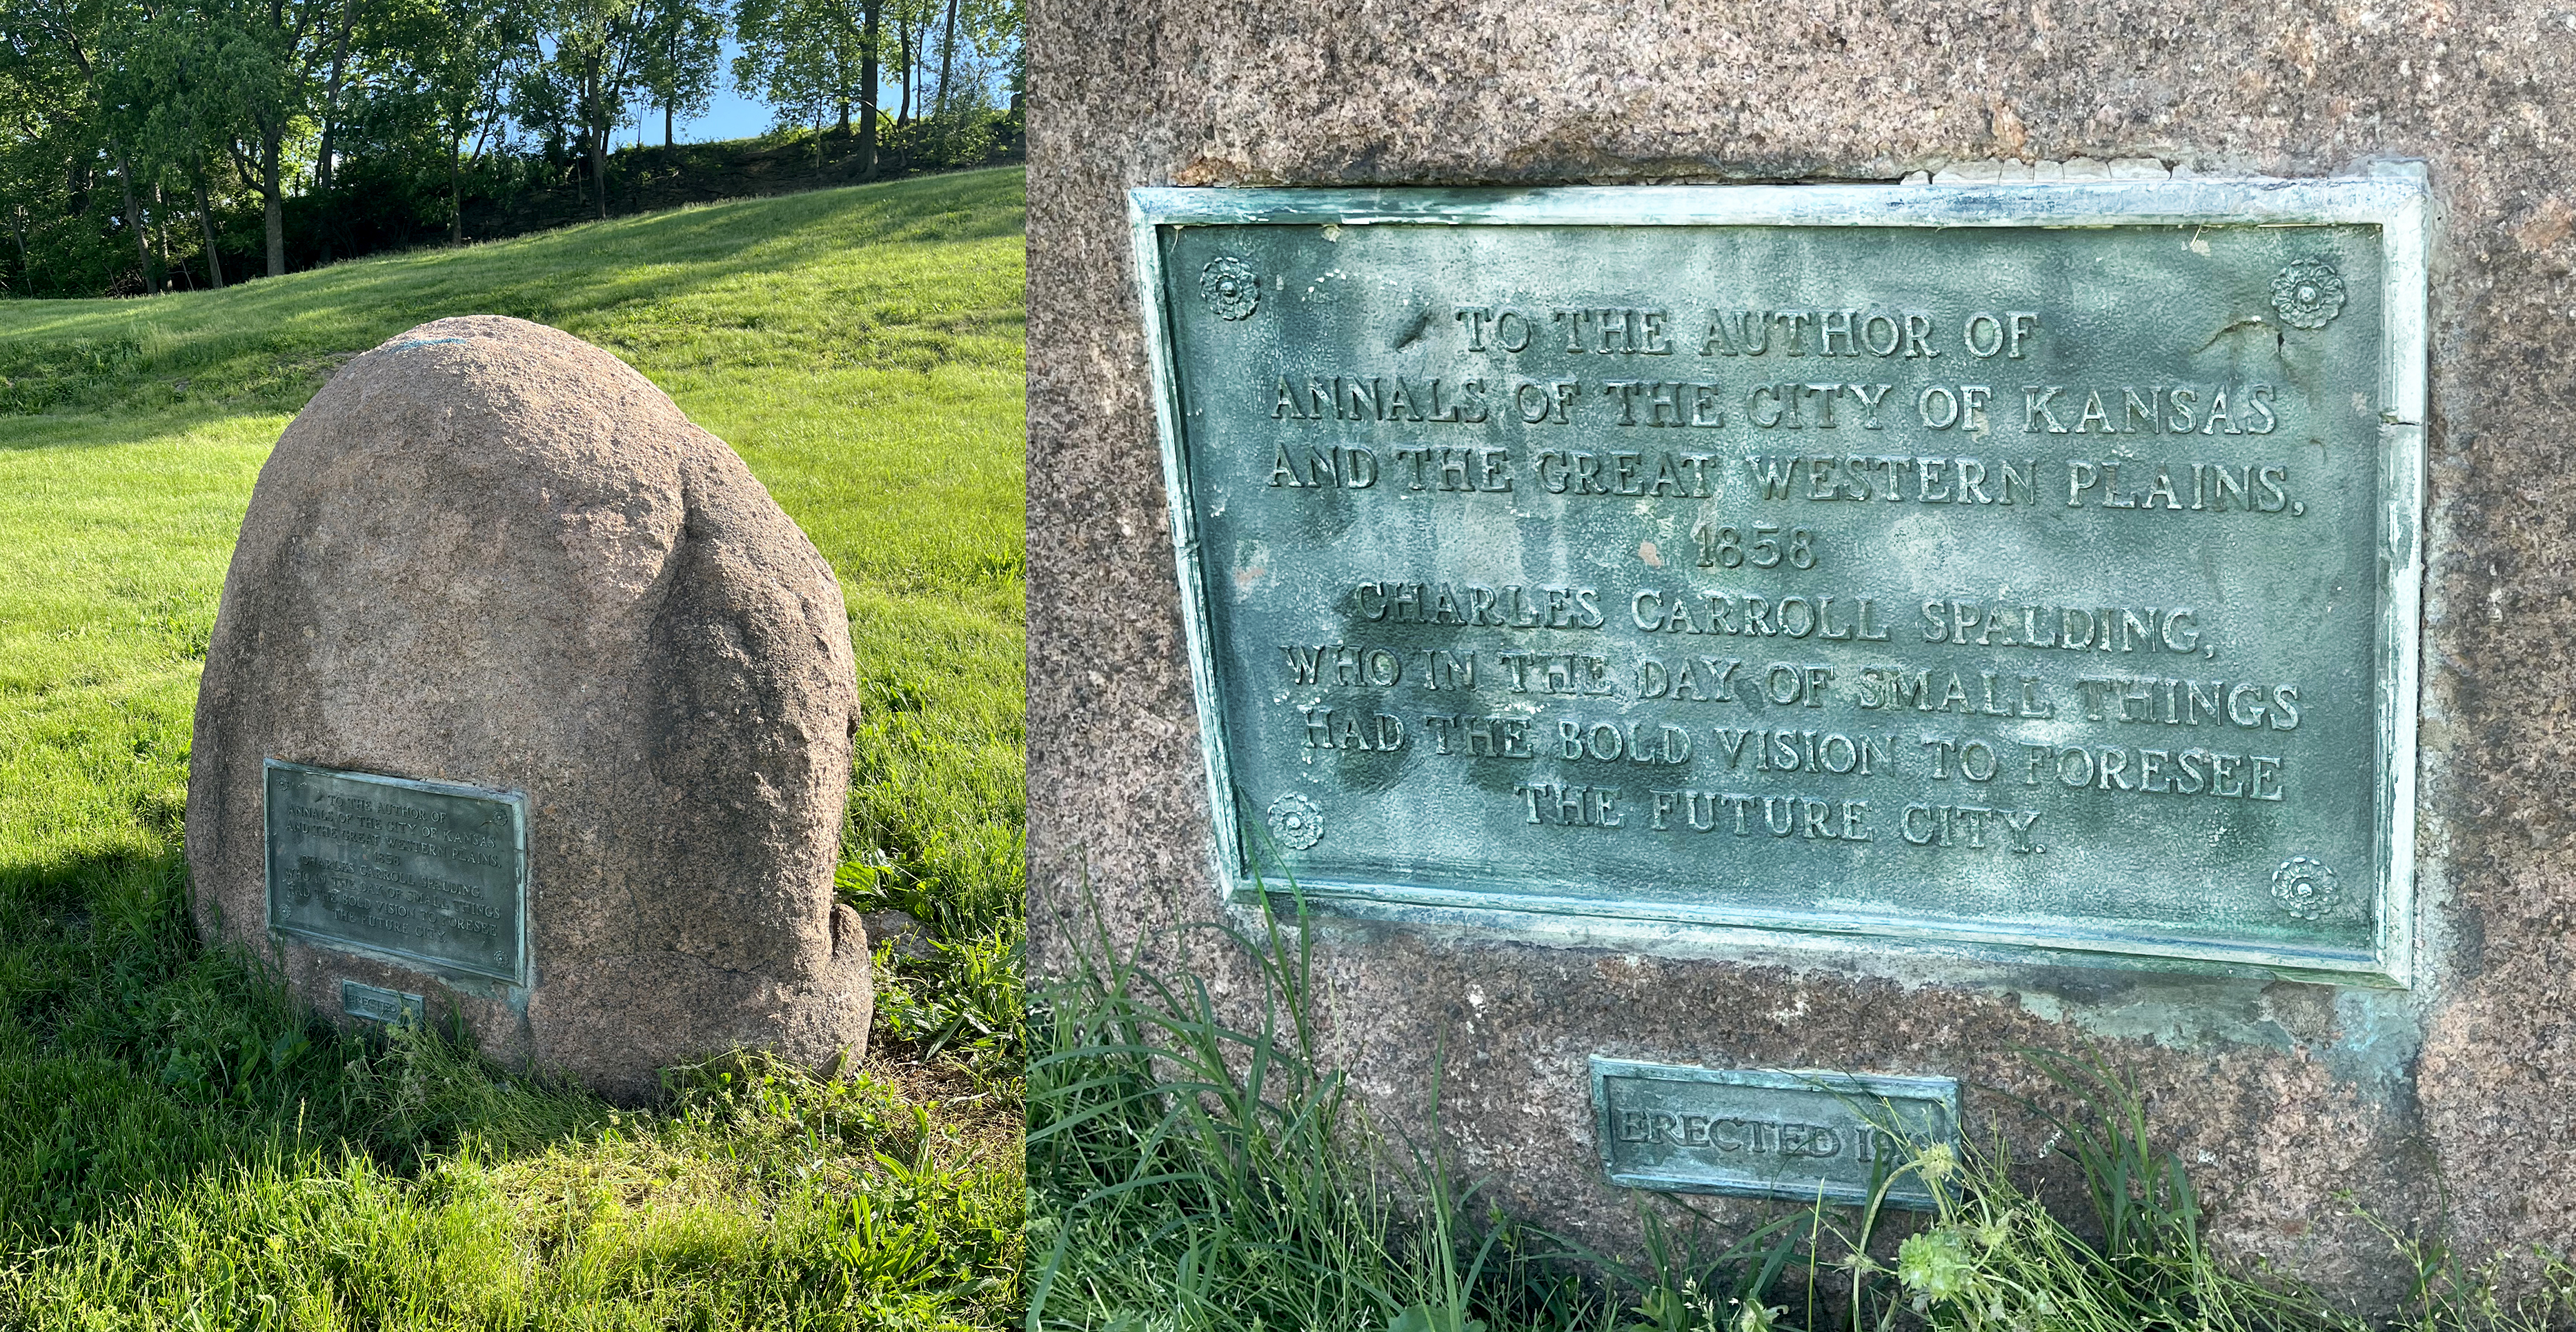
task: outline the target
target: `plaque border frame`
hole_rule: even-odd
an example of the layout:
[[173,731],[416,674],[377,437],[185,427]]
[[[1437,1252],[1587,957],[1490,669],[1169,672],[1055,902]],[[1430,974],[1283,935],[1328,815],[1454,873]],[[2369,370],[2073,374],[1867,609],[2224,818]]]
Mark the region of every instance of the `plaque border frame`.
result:
[[[1870,1201],[1870,1190],[1826,1182],[1815,1190],[1795,1192],[1756,1183],[1623,1172],[1617,1167],[1612,1148],[1614,1128],[1606,1085],[1611,1078],[1743,1087],[1938,1103],[1946,1114],[1950,1132],[1945,1144],[1958,1151],[1961,1126],[1959,1081],[1953,1077],[1874,1074],[1802,1069],[1736,1069],[1664,1063],[1593,1054],[1588,1067],[1597,1150],[1607,1179],[1614,1186],[1658,1191],[1862,1205]],[[1889,1187],[1884,1198],[1886,1204],[1925,1212],[1938,1209],[1934,1194],[1919,1185],[1912,1188]]]
[[[1210,806],[1212,867],[1222,902],[1244,905],[1290,894],[1339,916],[1500,934],[1524,942],[1652,947],[1737,954],[1805,943],[1883,951],[1963,954],[2010,963],[2071,964],[2408,988],[2415,977],[2417,716],[2420,685],[2432,198],[2421,162],[2380,161],[2365,175],[2299,179],[2191,177],[2045,182],[1862,184],[1569,186],[1529,188],[1132,188],[1127,194],[1131,246]],[[1895,916],[1776,912],[1676,903],[1615,903],[1538,895],[1331,880],[1273,885],[1247,872],[1248,797],[1234,789],[1209,649],[1211,627],[1185,451],[1161,233],[1182,226],[1706,226],[2071,228],[2213,225],[2377,226],[2381,246],[2380,437],[2384,461],[2374,690],[2380,770],[2374,775],[2376,828],[2383,855],[2372,886],[2377,936],[2366,950],[2048,928],[1927,924]]]
[[[344,770],[264,757],[261,790],[263,913],[269,932],[298,940],[309,947],[365,957],[443,976],[461,975],[527,989],[530,948],[528,921],[529,879],[525,792]],[[273,858],[269,850],[267,831],[269,774],[281,769],[433,794],[497,801],[509,807],[517,910],[517,951],[508,974],[388,947],[364,944],[277,921]]]

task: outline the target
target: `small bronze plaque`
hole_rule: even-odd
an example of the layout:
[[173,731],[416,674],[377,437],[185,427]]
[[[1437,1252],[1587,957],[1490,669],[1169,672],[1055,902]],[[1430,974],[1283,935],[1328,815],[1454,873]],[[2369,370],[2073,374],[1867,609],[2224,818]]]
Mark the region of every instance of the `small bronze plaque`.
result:
[[264,777],[269,927],[318,945],[367,952],[498,980],[524,984],[526,871],[524,796],[515,793],[318,768],[270,759]]
[[1479,922],[1531,937],[1756,948],[1794,931],[1847,948],[1917,948],[2404,983],[2408,979],[2424,407],[2425,195],[2420,177],[2326,181],[1428,191],[1151,190],[1135,195],[1178,547],[1225,885],[1239,897],[1293,881],[1311,902],[1355,915]]
[[344,1014],[366,1020],[391,1025],[422,1022],[426,1011],[424,995],[397,991],[344,979],[340,987],[341,1008]]
[[1957,1150],[1957,1085],[1954,1079],[1857,1075],[1815,1071],[1735,1070],[1654,1064],[1595,1056],[1591,1065],[1597,1131],[1605,1169],[1613,1183],[1626,1187],[1864,1204],[1883,1183],[1888,1204],[1930,1211],[1936,1202],[1920,1172],[1906,1167],[1923,1148],[1941,1144]]

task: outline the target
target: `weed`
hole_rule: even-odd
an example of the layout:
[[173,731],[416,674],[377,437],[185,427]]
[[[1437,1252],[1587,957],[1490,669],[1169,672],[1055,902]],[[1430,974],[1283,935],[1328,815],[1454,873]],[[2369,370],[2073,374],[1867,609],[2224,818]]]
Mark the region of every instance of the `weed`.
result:
[[1303,929],[1282,932],[1268,917],[1259,940],[1212,927],[1255,961],[1263,990],[1262,1025],[1246,1031],[1226,1024],[1204,982],[1155,976],[1133,953],[1120,958],[1100,935],[1073,976],[1037,989],[1032,1018],[1028,1163],[1032,1188],[1046,1204],[1031,1232],[1031,1328],[1090,1326],[1127,1314],[1148,1314],[1176,1328],[1380,1328],[1429,1295],[1390,1232],[1395,1222],[1386,1184],[1352,1143],[1357,1130],[1341,1078],[1320,1065],[1305,1017],[1308,954]]
[[885,954],[877,1010],[878,1034],[909,1047],[924,1061],[952,1054],[984,1081],[1018,1079],[1025,1055],[1025,995],[1022,976],[1024,945],[1017,921],[1007,930],[960,942],[938,941],[931,958],[922,961]]
[[[1733,1233],[1681,1196],[1637,1194],[1641,1253],[1611,1255],[1475,1206],[1480,1186],[1460,1179],[1435,1140],[1396,1172],[1336,1073],[1319,1060],[1305,1012],[1311,955],[1302,904],[1285,924],[1264,911],[1257,928],[1205,927],[1260,978],[1259,994],[1222,1010],[1202,980],[1145,966],[1145,939],[1121,954],[1097,920],[1069,975],[1037,986],[1029,1070],[1030,1332],[1057,1327],[1350,1329],[1355,1332],[1495,1332],[1521,1328],[1611,1332],[1874,1332],[1927,1327],[1950,1332],[2363,1332],[2368,1325],[2293,1281],[2232,1271],[2204,1245],[2198,1198],[2178,1157],[2154,1147],[2143,1098],[2097,1055],[2024,1052],[2077,1108],[2047,1117],[2089,1203],[2082,1231],[2038,1202],[2000,1141],[1923,1145],[1878,1179],[1866,1205],[1796,1207]],[[2467,1271],[2442,1248],[2388,1232],[2397,1255],[2416,1275],[2408,1326],[2418,1332],[2534,1332],[2576,1321],[2576,1267],[2543,1253],[2534,1297],[2508,1308],[2495,1297],[2491,1270]],[[1929,1217],[1892,1226],[1885,1200],[1900,1181],[1934,1198]]]

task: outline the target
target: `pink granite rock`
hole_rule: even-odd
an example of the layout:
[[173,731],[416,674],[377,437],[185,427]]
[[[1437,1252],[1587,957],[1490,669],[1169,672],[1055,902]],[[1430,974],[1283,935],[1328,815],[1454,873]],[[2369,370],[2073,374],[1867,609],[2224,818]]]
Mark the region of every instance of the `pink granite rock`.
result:
[[[201,931],[269,957],[319,1010],[340,1017],[342,981],[425,995],[433,1023],[458,1015],[491,1056],[567,1072],[616,1100],[645,1098],[666,1066],[750,1045],[814,1066],[863,1049],[871,1015],[871,962],[859,918],[831,895],[857,702],[845,610],[834,572],[732,451],[616,358],[553,328],[478,315],[429,322],[352,361],[298,414],[261,472],[227,579],[195,716],[187,844]],[[261,774],[268,760],[525,793],[527,958],[523,984],[336,946],[267,928]]]

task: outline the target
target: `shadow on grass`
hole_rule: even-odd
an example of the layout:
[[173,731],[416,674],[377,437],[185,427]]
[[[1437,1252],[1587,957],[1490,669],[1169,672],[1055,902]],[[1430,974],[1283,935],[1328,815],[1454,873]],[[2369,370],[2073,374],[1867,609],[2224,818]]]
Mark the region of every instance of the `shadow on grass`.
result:
[[[189,403],[162,410],[11,417],[0,411],[0,455],[45,452],[58,453],[146,446],[185,448],[210,442],[250,441],[265,449],[275,439],[290,412],[276,407],[238,403]],[[234,421],[258,421],[256,426],[230,427]],[[320,378],[310,386],[318,392]]]
[[[822,251],[970,243],[1020,234],[1025,213],[1020,173],[997,169],[675,209],[458,249],[425,249],[359,260],[219,291],[169,294],[142,300],[0,301],[0,410],[24,415],[101,409],[164,409],[186,396],[181,377],[213,380],[213,394],[233,410],[295,411],[341,362],[418,322],[454,314],[502,314],[556,325],[621,306],[675,300],[743,277],[795,269]],[[920,359],[889,343],[870,362],[898,367]],[[984,312],[1015,320],[1016,309]]]
[[352,1151],[399,1175],[467,1142],[487,1159],[592,1135],[611,1120],[609,1107],[573,1086],[496,1070],[464,1044],[424,1031],[344,1034],[290,996],[275,973],[242,950],[200,945],[187,911],[186,871],[176,844],[156,854],[99,856],[0,873],[0,1253],[54,1242],[79,1224],[109,1219],[135,1196],[250,1163],[335,1158]]

